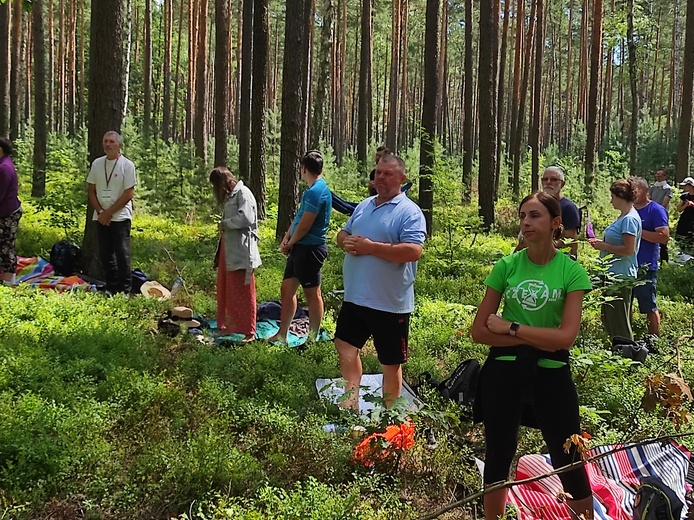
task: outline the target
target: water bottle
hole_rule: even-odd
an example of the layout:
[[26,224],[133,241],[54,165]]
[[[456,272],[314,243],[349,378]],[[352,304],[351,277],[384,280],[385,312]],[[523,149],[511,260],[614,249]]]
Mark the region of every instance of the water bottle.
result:
[[183,283],[183,279],[180,275],[174,282],[173,284],[170,292],[172,297],[178,292],[181,287]]
[[345,433],[346,429],[345,427],[340,425],[334,424],[327,424],[323,426],[323,431],[327,433],[333,433],[340,434]]

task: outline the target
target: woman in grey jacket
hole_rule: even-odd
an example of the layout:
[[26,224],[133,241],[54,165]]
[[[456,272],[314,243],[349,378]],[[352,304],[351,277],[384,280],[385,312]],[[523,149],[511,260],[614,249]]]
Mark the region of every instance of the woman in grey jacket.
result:
[[254,340],[256,328],[256,295],[254,271],[261,263],[258,246],[257,204],[252,192],[225,167],[216,167],[209,175],[216,201],[223,206],[223,213],[220,225],[220,237],[214,264],[218,268],[217,283],[217,326],[221,335],[243,334],[245,342]]

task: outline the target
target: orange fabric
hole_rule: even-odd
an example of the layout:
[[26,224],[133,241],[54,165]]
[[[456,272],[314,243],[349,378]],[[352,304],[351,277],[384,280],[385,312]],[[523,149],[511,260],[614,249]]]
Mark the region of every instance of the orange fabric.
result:
[[[352,459],[363,464],[368,467],[372,466],[376,461],[382,461],[395,454],[396,451],[405,451],[414,446],[414,437],[415,427],[413,421],[409,421],[398,425],[391,425],[387,427],[385,432],[372,434],[363,439],[354,449]],[[381,439],[387,443],[382,449],[382,443],[378,440]]]

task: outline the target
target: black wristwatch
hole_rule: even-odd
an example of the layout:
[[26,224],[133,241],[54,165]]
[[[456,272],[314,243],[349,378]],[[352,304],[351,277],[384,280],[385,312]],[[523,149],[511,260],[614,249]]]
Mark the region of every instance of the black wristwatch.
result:
[[518,329],[519,331],[520,324],[517,322],[512,322],[510,326],[509,333],[512,336],[516,336]]

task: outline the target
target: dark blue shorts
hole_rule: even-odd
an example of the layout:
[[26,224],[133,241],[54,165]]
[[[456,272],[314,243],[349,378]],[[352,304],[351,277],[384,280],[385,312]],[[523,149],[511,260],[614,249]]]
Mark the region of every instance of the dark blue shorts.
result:
[[633,298],[636,298],[638,304],[639,312],[643,314],[647,314],[655,312],[658,310],[656,299],[657,270],[649,270],[644,275],[639,277],[639,281],[644,282],[643,284],[635,286],[632,291]]
[[372,337],[379,361],[383,365],[398,365],[407,362],[408,335],[410,313],[400,314],[377,310],[349,302],[344,302],[338,316],[335,337],[359,349],[363,348],[367,340]]
[[295,244],[292,248],[288,256],[283,279],[297,278],[304,289],[321,286],[321,269],[327,257],[327,245],[313,245]]

